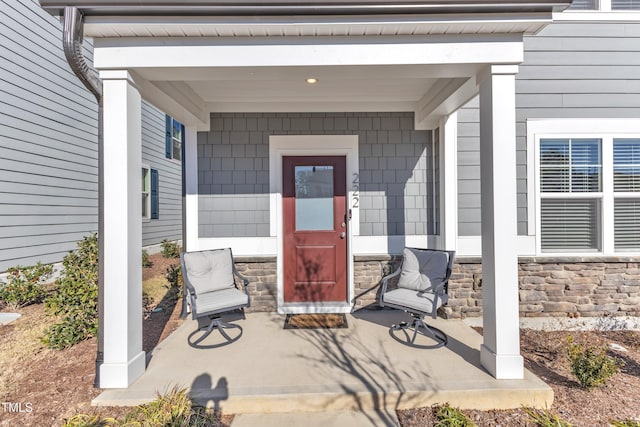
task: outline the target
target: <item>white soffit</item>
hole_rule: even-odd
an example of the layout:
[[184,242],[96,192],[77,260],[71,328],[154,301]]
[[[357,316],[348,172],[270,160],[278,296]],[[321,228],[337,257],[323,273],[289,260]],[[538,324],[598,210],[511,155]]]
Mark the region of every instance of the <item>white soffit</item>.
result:
[[508,14],[490,18],[481,16],[460,14],[458,15],[439,15],[431,17],[395,16],[391,19],[360,17],[331,17],[324,20],[300,17],[274,18],[261,17],[257,20],[249,22],[245,19],[239,19],[219,17],[166,17],[88,16],[83,29],[86,36],[100,38],[139,37],[266,37],[317,36],[387,36],[410,35],[495,34],[515,33],[520,34],[533,34],[550,22],[548,14]]

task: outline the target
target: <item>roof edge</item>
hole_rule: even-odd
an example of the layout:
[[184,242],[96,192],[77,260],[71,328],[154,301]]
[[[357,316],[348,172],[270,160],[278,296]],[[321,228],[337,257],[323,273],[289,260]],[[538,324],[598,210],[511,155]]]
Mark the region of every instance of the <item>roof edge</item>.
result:
[[363,15],[426,14],[476,13],[480,14],[495,13],[550,12],[562,10],[569,6],[571,0],[452,0],[402,1],[376,0],[257,0],[252,1],[240,0],[235,1],[223,0],[190,0],[186,1],[164,0],[39,0],[41,6],[53,15],[62,15],[65,6],[77,7],[86,16],[178,16],[201,15],[232,16],[262,16],[321,15]]

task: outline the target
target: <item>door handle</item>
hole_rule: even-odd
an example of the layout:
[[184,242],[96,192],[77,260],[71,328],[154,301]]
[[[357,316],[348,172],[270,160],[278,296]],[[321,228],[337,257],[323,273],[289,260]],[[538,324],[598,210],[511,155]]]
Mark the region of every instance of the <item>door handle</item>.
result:
[[340,234],[340,238],[343,239],[347,238],[346,237],[346,233],[345,232],[341,232]]

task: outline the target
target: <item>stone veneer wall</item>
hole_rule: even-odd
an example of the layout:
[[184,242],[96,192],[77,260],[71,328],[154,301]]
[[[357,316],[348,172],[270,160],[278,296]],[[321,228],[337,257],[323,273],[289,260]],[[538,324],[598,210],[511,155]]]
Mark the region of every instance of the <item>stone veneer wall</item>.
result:
[[[606,315],[623,316],[640,316],[640,259],[629,257],[561,257],[553,258],[521,257],[519,261],[519,296],[521,317],[594,317]],[[461,258],[456,260],[449,288],[450,298],[444,314],[449,318],[459,318],[480,316],[482,311],[482,280],[480,258]]]
[[275,256],[273,257],[234,257],[236,269],[240,274],[249,279],[249,293],[251,301],[251,306],[246,312],[275,312],[277,309],[277,260]]
[[[542,258],[524,257],[519,259],[519,292],[521,317],[594,317],[606,315],[624,316],[640,316],[640,259],[620,257],[556,258]],[[442,311],[442,315],[447,318],[476,317],[482,315],[482,281],[481,262],[479,258],[457,258],[449,285],[449,301]],[[249,311],[277,311],[277,293],[276,257],[236,257],[236,269],[250,280],[250,291],[252,306]],[[375,255],[371,256],[354,256],[355,310],[376,303],[381,278],[396,269],[400,262],[400,255]]]

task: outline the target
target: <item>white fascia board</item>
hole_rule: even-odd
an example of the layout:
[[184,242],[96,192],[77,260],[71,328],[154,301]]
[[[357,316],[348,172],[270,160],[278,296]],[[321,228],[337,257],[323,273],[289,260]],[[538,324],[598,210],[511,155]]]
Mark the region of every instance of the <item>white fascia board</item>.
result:
[[[156,85],[148,81],[133,71],[129,71],[137,88],[144,99],[176,119],[186,126],[194,126],[199,131],[208,131],[210,128],[210,114],[204,109],[205,105],[201,100],[193,99],[189,102],[184,102],[186,98],[189,95],[178,97],[183,102],[179,102],[172,94],[169,94],[161,89]],[[102,70],[100,73],[101,79],[113,74],[114,70]]]
[[590,11],[571,11],[567,10],[562,12],[557,12],[553,14],[553,21],[564,22],[622,22],[637,23],[640,19],[640,12],[628,10],[606,11],[600,11],[596,10]]
[[520,37],[510,36],[495,36],[492,40],[487,38],[459,37],[454,36],[426,43],[424,38],[401,37],[396,40],[369,38],[357,42],[342,39],[334,41],[324,38],[299,38],[293,42],[289,38],[275,39],[234,39],[235,43],[218,39],[194,39],[190,38],[172,39],[172,43],[160,40],[116,39],[96,40],[94,51],[94,66],[99,69],[130,69],[150,67],[223,67],[298,66],[381,65],[478,64],[510,64],[523,62],[523,45]]

